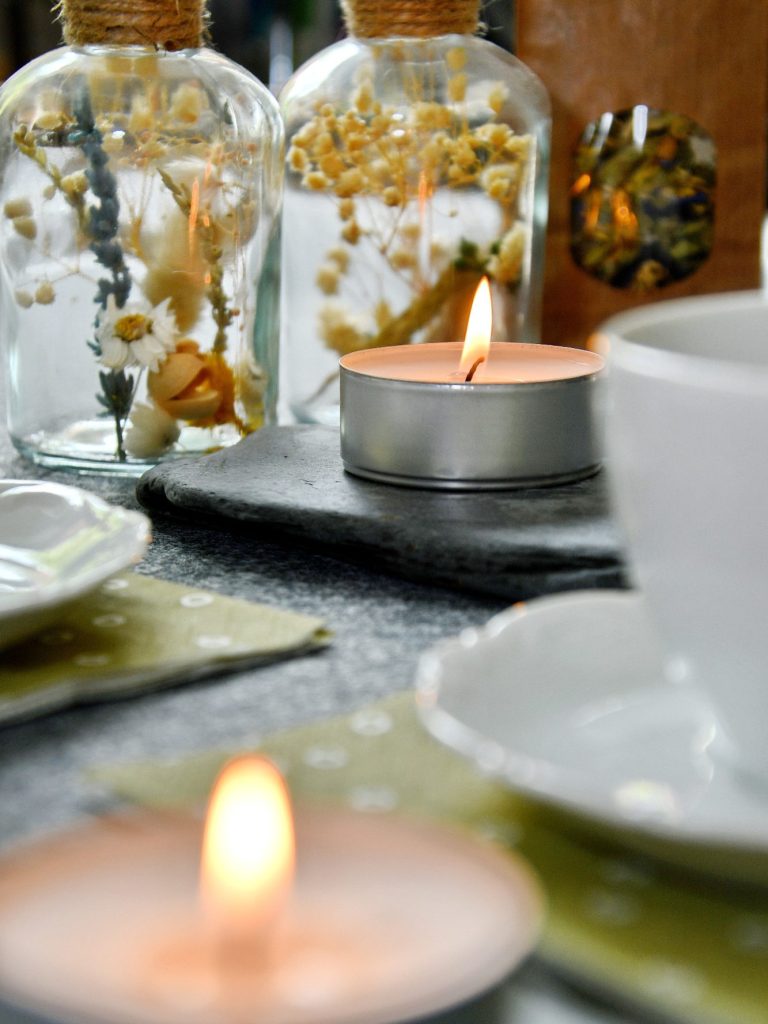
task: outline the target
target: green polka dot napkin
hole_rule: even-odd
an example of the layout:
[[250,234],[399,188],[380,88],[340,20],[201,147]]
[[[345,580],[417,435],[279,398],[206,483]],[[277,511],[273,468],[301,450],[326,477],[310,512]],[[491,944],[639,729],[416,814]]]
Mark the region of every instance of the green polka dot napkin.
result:
[[29,717],[69,705],[131,694],[158,686],[197,679],[227,667],[241,667],[292,654],[303,653],[324,644],[328,638],[319,619],[182,586],[133,573],[125,573],[108,580],[99,590],[71,605],[54,626],[13,647],[0,651],[0,723]]
[[[518,849],[537,868],[548,897],[549,913],[540,955],[562,970],[617,1000],[672,1020],[694,1024],[765,1024],[768,1019],[768,892],[728,887],[642,857],[582,827],[574,832],[572,820],[537,807],[477,774],[470,766],[427,736],[417,719],[411,695],[394,698],[346,717],[275,735],[262,748],[278,762],[298,798],[341,800],[365,813],[399,811],[455,821]],[[160,808],[202,806],[214,776],[228,754],[217,752],[170,764],[151,763],[103,769],[95,777],[124,798]],[[768,857],[762,877],[768,881]]]

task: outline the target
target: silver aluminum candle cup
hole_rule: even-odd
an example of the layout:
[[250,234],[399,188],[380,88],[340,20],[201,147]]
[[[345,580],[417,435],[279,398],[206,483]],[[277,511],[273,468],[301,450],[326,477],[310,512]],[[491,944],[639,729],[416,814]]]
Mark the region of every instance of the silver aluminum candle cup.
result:
[[498,348],[534,351],[537,358],[561,361],[570,352],[583,368],[579,375],[560,379],[506,383],[428,382],[388,378],[376,363],[376,353],[403,353],[419,349],[455,351],[457,368],[462,343],[434,344],[359,351],[341,358],[341,452],[345,469],[352,474],[377,481],[421,488],[456,490],[495,490],[559,484],[578,480],[595,473],[601,464],[591,408],[597,378],[604,361],[594,353],[554,346],[494,343],[491,359]]

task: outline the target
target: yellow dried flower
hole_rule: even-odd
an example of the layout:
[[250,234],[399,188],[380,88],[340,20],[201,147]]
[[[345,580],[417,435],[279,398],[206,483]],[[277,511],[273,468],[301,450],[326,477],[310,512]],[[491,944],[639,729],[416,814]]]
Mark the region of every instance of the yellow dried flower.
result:
[[326,175],[319,171],[311,171],[302,178],[302,183],[312,190],[319,191],[324,190],[330,183]]
[[355,220],[350,220],[345,225],[341,233],[342,238],[351,245],[357,244],[361,235],[361,230],[358,224]]
[[498,115],[503,107],[507,97],[507,90],[505,86],[499,83],[492,87],[487,99],[488,105],[493,112]]
[[195,238],[190,240],[188,220],[179,213],[166,220],[162,230],[148,238],[145,246],[147,253],[147,272],[143,286],[144,294],[153,307],[158,306],[166,299],[170,299],[170,307],[173,312],[178,330],[183,333],[189,332],[199,319],[206,291],[205,278],[208,267],[202,251]]
[[344,172],[346,165],[338,152],[334,151],[321,157],[318,163],[319,169],[331,179],[336,178]]
[[476,129],[474,133],[476,139],[481,142],[495,148],[500,149],[504,147],[510,141],[513,136],[512,130],[507,124],[494,123],[490,123],[481,126]]
[[409,269],[414,267],[416,263],[416,253],[411,249],[398,249],[391,253],[390,258],[391,265],[396,269]]
[[340,219],[344,221],[350,220],[354,216],[355,210],[355,205],[353,199],[349,198],[345,198],[340,201],[338,209]]
[[201,88],[194,84],[187,82],[181,84],[174,92],[169,111],[171,118],[178,121],[193,123],[197,121],[205,106],[205,97]]
[[374,306],[374,318],[377,328],[380,330],[384,329],[393,319],[393,314],[390,305],[386,300],[382,299]]
[[37,235],[37,225],[33,217],[27,216],[15,217],[11,222],[16,232],[23,237],[29,240],[34,240]]
[[62,178],[60,183],[62,191],[71,199],[84,194],[87,190],[89,186],[88,180],[85,173],[80,171],[68,175]]
[[358,151],[363,149],[369,144],[369,140],[368,136],[359,131],[353,131],[346,136],[345,140],[347,149],[351,151]]
[[382,194],[383,201],[388,206],[394,207],[402,204],[403,198],[400,189],[394,186],[390,186],[385,188]]
[[26,198],[15,198],[7,201],[3,208],[4,215],[8,218],[13,220],[14,218],[29,216],[32,214],[32,206],[30,200]]
[[62,111],[47,111],[36,116],[34,123],[36,128],[46,131],[54,131],[62,127],[67,124],[67,119]]
[[465,67],[467,58],[466,52],[463,47],[453,47],[448,50],[445,55],[446,64],[450,70],[455,72],[460,71]]
[[342,173],[339,177],[336,186],[336,194],[341,198],[348,198],[362,190],[364,186],[364,180],[361,171],[357,168],[350,168]]
[[531,142],[531,136],[518,136],[513,134],[507,141],[504,147],[504,154],[517,157],[523,160],[527,159]]
[[368,168],[369,177],[381,184],[389,180],[391,176],[390,165],[386,160],[382,159],[371,162]]
[[471,168],[477,161],[477,155],[467,139],[460,139],[454,150],[453,157],[454,161],[465,171]]
[[43,305],[47,305],[53,303],[55,299],[55,290],[50,282],[45,281],[39,285],[35,293],[34,298],[37,303]]
[[348,268],[350,257],[349,253],[344,247],[338,246],[328,251],[327,258],[334,263],[335,263],[341,273],[345,273]]
[[328,132],[322,132],[316,138],[312,147],[312,151],[314,155],[319,156],[331,152],[334,148],[333,136]]
[[102,141],[102,148],[110,155],[116,155],[122,152],[125,147],[125,136],[123,132],[114,132],[107,130],[103,132]]
[[365,114],[370,112],[373,104],[373,94],[372,87],[370,82],[363,82],[354,93],[352,100],[355,107],[359,112]]
[[454,102],[460,102],[465,99],[467,83],[467,76],[463,73],[459,73],[449,79],[447,87],[448,96]]
[[56,192],[56,186],[52,183],[43,188],[42,195],[44,199],[49,200],[55,196]]
[[318,130],[314,122],[310,121],[305,124],[293,137],[291,141],[293,146],[304,148],[311,145],[317,136]]
[[451,113],[444,105],[434,102],[420,102],[413,105],[411,112],[411,119],[417,128],[423,130],[446,129],[450,125]]
[[316,283],[320,290],[329,295],[334,294],[338,291],[339,279],[339,267],[334,263],[323,263],[318,269],[316,276]]
[[340,354],[345,354],[365,346],[367,338],[361,318],[337,303],[326,303],[319,311],[318,318],[319,334],[326,345]]
[[140,134],[145,131],[149,131],[153,126],[155,120],[151,106],[147,98],[142,95],[135,95],[132,101],[131,108],[128,120],[128,128],[134,134]]
[[308,161],[308,157],[304,149],[296,145],[292,145],[288,152],[288,160],[292,169],[296,171],[303,171],[307,165]]
[[521,274],[526,245],[526,231],[522,224],[517,223],[501,239],[498,254],[491,257],[488,263],[488,271],[495,280],[504,284],[514,284],[518,282]]
[[500,164],[492,165],[484,170],[480,178],[481,185],[489,197],[503,204],[511,204],[517,196],[519,186],[521,169],[519,164]]
[[444,242],[437,240],[433,240],[430,245],[429,250],[430,259],[433,263],[437,263],[443,260],[447,254],[447,247]]
[[34,304],[34,298],[29,292],[20,289],[15,291],[14,296],[17,303],[21,308],[28,309]]
[[414,243],[418,240],[421,234],[421,225],[416,222],[409,222],[402,226],[399,233],[403,240],[407,242]]
[[323,117],[327,117],[334,116],[334,108],[330,103],[326,103],[320,107],[319,112]]

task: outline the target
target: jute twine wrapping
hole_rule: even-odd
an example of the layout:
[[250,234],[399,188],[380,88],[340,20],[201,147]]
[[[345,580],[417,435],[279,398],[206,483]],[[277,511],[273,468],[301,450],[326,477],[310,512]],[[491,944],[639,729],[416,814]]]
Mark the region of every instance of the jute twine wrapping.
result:
[[349,33],[359,38],[382,38],[400,36],[422,38],[454,33],[463,34],[473,34],[478,28],[479,0],[342,0],[342,8]]
[[156,46],[171,51],[202,46],[207,17],[204,0],[60,0],[55,6],[63,23],[64,41],[71,45],[103,44]]

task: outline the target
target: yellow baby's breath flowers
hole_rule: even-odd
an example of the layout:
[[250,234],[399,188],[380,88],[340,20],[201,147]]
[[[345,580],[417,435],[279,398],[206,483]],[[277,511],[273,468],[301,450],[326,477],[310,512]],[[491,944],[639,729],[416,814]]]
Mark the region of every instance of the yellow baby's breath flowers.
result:
[[497,84],[493,86],[488,95],[488,105],[493,112],[498,115],[501,111],[507,98],[507,88],[501,84]]
[[[455,299],[455,275],[489,274],[500,285],[516,288],[521,278],[529,243],[519,204],[529,170],[533,141],[497,119],[508,97],[504,84],[491,84],[486,95],[472,93],[468,107],[467,51],[459,45],[444,52],[444,72],[428,83],[405,66],[401,70],[406,101],[385,104],[377,95],[379,77],[369,69],[358,75],[347,106],[323,103],[289,140],[288,168],[308,191],[323,193],[336,205],[340,245],[328,248],[315,273],[315,286],[324,296],[339,296],[337,302],[324,302],[319,313],[319,334],[327,346],[340,353],[371,345],[404,343],[422,331],[429,332]],[[463,189],[496,208],[497,234],[489,238],[487,226],[476,225],[482,241],[475,241],[475,223],[456,221],[457,228],[445,227],[444,236],[434,236],[437,222],[459,215],[458,193]],[[399,289],[407,289],[405,307],[398,308],[387,292],[386,273],[397,275]],[[398,62],[396,48],[386,47],[373,58]],[[370,274],[363,284],[357,265],[370,260]],[[361,316],[355,312],[363,293],[371,303]],[[485,122],[477,125],[474,110],[484,111]]]
[[316,276],[316,282],[321,291],[328,295],[334,294],[338,291],[339,279],[340,274],[338,265],[334,263],[323,263],[318,269]]
[[450,70],[456,72],[460,71],[465,67],[467,58],[466,51],[463,47],[455,47],[448,50],[445,55],[446,64]]
[[459,73],[449,79],[447,87],[448,96],[454,102],[461,102],[465,99],[467,84],[467,76],[463,73]]
[[41,305],[49,305],[53,303],[55,299],[55,291],[53,286],[49,281],[44,281],[37,288],[34,296],[35,302]]

